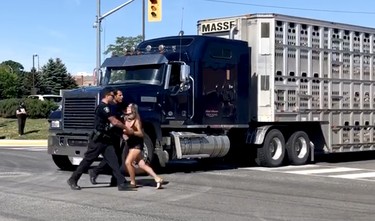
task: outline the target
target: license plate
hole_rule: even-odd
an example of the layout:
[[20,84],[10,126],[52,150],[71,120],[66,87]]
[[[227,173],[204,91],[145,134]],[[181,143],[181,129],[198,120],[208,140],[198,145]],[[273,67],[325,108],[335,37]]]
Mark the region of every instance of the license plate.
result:
[[81,157],[73,157],[72,160],[72,164],[75,165],[79,165],[83,158]]

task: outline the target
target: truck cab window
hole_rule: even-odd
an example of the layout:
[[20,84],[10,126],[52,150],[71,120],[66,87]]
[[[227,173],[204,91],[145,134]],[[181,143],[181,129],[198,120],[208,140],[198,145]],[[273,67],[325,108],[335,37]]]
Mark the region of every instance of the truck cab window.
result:
[[170,88],[173,87],[179,86],[181,82],[180,79],[180,65],[174,64],[171,69],[171,74],[169,82],[169,86]]
[[125,78],[126,74],[126,70],[112,70],[112,75],[109,83],[111,84],[114,83],[118,83],[122,82],[126,80]]
[[127,68],[121,67],[109,69],[106,73],[104,84],[108,83],[109,84],[119,84],[132,83],[145,84],[160,85],[162,81],[163,65],[151,65],[147,66],[143,66],[125,67]]

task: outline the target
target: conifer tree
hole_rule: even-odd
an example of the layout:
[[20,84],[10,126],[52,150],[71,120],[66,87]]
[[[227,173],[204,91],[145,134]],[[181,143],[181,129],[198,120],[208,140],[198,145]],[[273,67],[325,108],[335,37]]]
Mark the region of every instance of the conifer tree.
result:
[[38,74],[38,78],[37,87],[39,87],[39,93],[44,94],[59,94],[61,89],[70,89],[78,87],[75,81],[69,72],[68,74],[65,64],[62,63],[61,59],[57,58],[54,61],[52,58],[47,61],[49,62],[41,68],[41,73]]

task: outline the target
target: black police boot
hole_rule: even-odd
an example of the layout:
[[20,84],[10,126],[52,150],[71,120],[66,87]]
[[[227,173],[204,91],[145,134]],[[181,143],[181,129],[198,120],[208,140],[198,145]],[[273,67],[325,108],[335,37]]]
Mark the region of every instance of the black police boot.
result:
[[118,190],[121,191],[137,191],[137,189],[130,186],[130,185],[126,183],[122,183],[118,185]]
[[81,187],[77,185],[77,181],[72,179],[72,178],[68,179],[67,182],[68,184],[72,190],[81,190]]
[[94,171],[93,169],[90,169],[89,168],[88,173],[90,177],[90,182],[94,185],[98,184],[96,181],[97,175]]
[[111,180],[109,186],[112,187],[116,187],[117,185],[117,179],[113,176],[112,175]]

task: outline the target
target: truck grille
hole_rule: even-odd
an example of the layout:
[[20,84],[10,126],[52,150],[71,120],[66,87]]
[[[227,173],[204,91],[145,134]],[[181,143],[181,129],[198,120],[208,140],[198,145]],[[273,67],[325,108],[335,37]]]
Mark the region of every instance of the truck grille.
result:
[[64,106],[63,111],[64,120],[63,124],[65,129],[90,129],[90,130],[94,128],[95,112],[96,104],[96,100],[95,96],[90,98],[65,98]]

